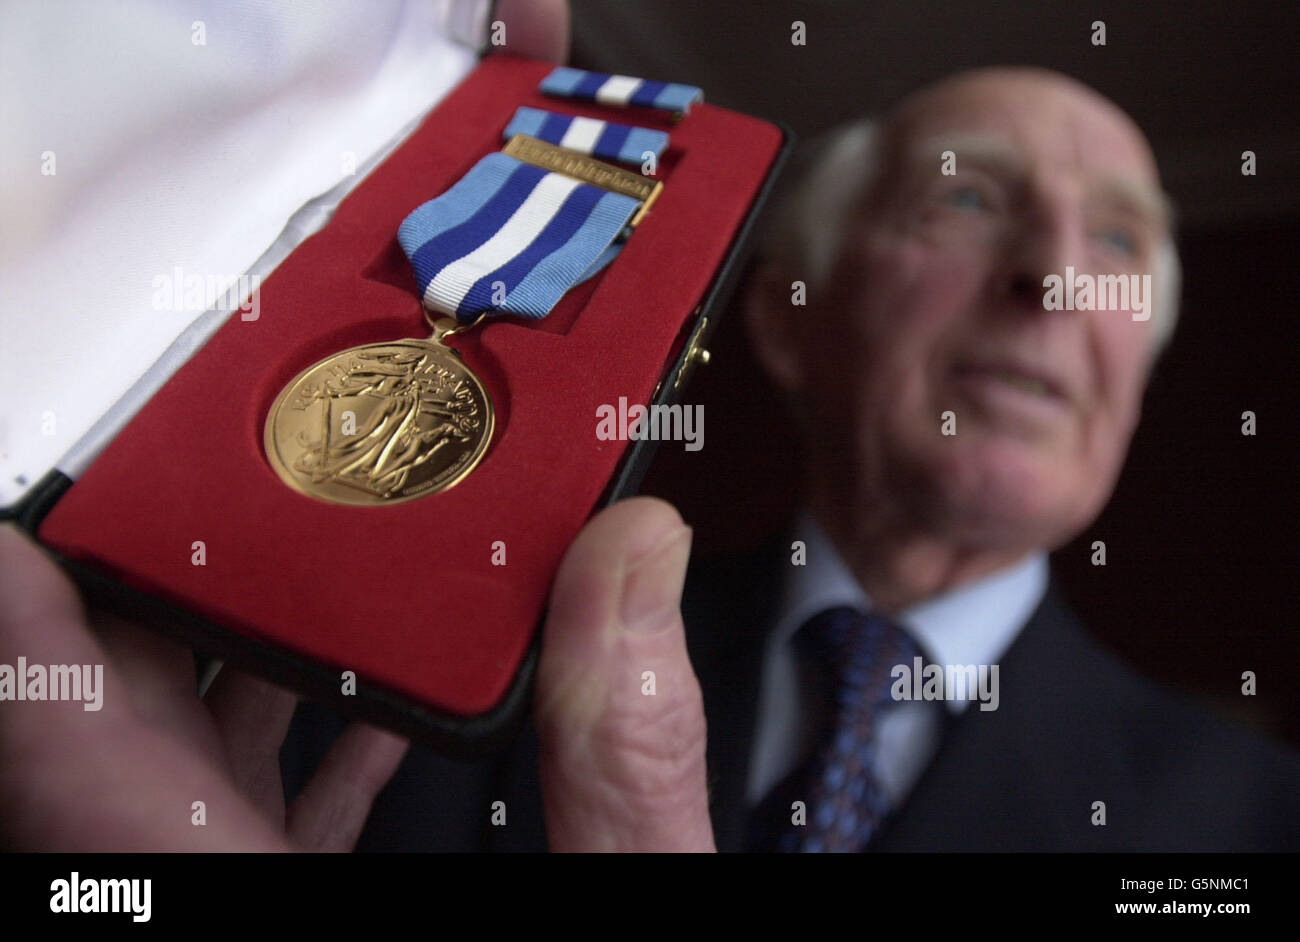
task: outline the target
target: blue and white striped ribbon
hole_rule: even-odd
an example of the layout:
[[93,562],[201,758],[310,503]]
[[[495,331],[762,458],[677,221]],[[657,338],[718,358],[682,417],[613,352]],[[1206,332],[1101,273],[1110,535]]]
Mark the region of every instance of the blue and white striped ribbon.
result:
[[684,113],[688,112],[691,105],[703,101],[703,91],[695,86],[646,80],[628,76],[592,72],[559,66],[542,81],[540,89],[543,94],[592,101],[613,105],[637,105]]
[[564,148],[607,159],[637,164],[645,160],[645,152],[652,152],[656,158],[661,157],[669,142],[669,136],[666,132],[583,117],[561,114],[528,107],[519,107],[504,133],[503,139],[507,140],[517,134],[525,134]]
[[617,254],[613,244],[640,205],[637,200],[520,161],[498,151],[485,157],[444,194],[418,207],[400,225],[398,239],[413,265],[426,307],[470,323],[482,312],[512,314],[542,319],[571,287],[597,272]]

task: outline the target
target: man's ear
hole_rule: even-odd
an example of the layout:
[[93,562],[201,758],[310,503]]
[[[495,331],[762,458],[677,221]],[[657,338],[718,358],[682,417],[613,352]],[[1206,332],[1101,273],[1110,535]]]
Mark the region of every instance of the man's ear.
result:
[[784,393],[794,393],[802,386],[804,372],[802,336],[798,330],[798,314],[807,308],[795,307],[793,282],[786,271],[773,264],[763,263],[757,269],[746,287],[742,303],[747,333],[752,350],[773,383]]

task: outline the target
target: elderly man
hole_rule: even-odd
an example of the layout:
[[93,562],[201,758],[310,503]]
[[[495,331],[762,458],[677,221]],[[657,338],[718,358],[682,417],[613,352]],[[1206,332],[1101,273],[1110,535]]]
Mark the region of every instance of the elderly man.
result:
[[[705,690],[713,768],[732,771],[715,783],[714,821],[720,846],[787,849],[1120,850],[1296,848],[1296,758],[1212,720],[1138,678],[1090,640],[1049,584],[1046,553],[1075,537],[1103,509],[1120,471],[1153,362],[1172,331],[1177,310],[1178,264],[1154,159],[1138,127],[1111,102],[1064,76],[1032,69],[991,69],[956,76],[910,97],[878,128],[862,123],[835,133],[821,161],[792,196],[747,309],[752,345],[803,428],[806,458],[802,513],[790,541],[738,569],[729,598],[703,588],[717,631],[692,650]],[[1140,275],[1126,304],[1062,310],[1047,289],[1117,275]],[[966,666],[981,704],[948,688],[943,706],[915,699],[917,666]],[[828,652],[824,637],[837,631],[882,636]],[[753,648],[743,626],[768,625],[762,649]],[[844,660],[877,683],[843,677]],[[790,304],[799,283],[807,283],[808,305]],[[793,824],[803,802],[808,821]]]
[[[539,669],[532,735],[500,762],[461,764],[413,748],[395,774],[401,746],[357,728],[336,739],[340,718],[304,707],[281,757],[294,801],[286,814],[274,770],[283,695],[236,674],[211,698],[212,718],[167,709],[160,649],[139,648],[117,668],[134,682],[137,709],[77,756],[75,777],[47,728],[14,723],[0,745],[24,750],[24,764],[0,763],[0,802],[23,801],[28,816],[8,836],[22,845],[182,847],[349,846],[364,826],[360,847],[731,850],[992,849],[1296,849],[1299,762],[1277,747],[1211,719],[1139,679],[1091,642],[1049,586],[1045,554],[1085,528],[1106,503],[1137,421],[1148,372],[1176,312],[1176,260],[1153,158],[1139,130],[1113,104],[1065,77],[1033,70],[991,70],[958,76],[909,98],[876,130],[849,128],[793,199],[769,259],[747,295],[746,314],[756,351],[799,419],[807,444],[803,511],[785,540],[751,557],[697,564],[682,596],[691,532],[665,503],[637,498],[600,513],[575,541],[556,576]],[[79,663],[86,638],[67,583],[27,546],[5,532],[3,576],[31,600],[4,625],[8,637]],[[1044,281],[1078,275],[1153,274],[1154,306],[1131,295],[1125,309],[1050,309]],[[174,825],[140,809],[142,791],[153,806],[203,793],[224,807],[219,833]],[[62,812],[84,782],[113,781],[96,799],[97,816],[75,836],[59,830]],[[973,666],[976,697],[932,681],[931,666]],[[70,713],[57,734],[85,742]],[[645,671],[656,673],[656,695],[643,695]]]

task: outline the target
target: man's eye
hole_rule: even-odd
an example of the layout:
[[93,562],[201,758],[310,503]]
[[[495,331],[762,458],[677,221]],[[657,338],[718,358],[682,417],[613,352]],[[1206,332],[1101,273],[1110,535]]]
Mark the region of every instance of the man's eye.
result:
[[1136,256],[1138,249],[1137,239],[1129,232],[1123,229],[1107,229],[1098,233],[1098,238],[1108,246],[1127,256]]
[[960,209],[975,211],[983,210],[991,208],[989,202],[980,190],[971,186],[958,186],[944,193],[941,198],[942,202]]

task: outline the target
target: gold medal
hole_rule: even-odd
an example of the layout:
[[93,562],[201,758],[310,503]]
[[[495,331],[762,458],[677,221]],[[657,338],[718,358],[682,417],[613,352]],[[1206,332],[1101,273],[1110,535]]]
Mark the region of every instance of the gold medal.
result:
[[269,462],[285,483],[307,496],[333,503],[362,506],[398,503],[446,490],[469,475],[487,451],[493,432],[493,410],[488,392],[454,349],[443,344],[445,338],[468,327],[443,318],[429,339],[407,339],[354,347],[321,360],[295,377],[276,398],[265,423],[264,441]]
[[[268,461],[284,482],[304,495],[331,503],[370,506],[397,503],[445,491],[469,475],[487,452],[494,426],[492,403],[482,383],[443,340],[478,323],[491,313],[544,317],[570,286],[608,261],[607,249],[644,216],[663,184],[523,135],[514,135],[504,151],[486,156],[446,193],[414,210],[400,228],[398,238],[414,266],[426,312],[459,313],[467,307],[480,312],[474,322],[463,324],[445,316],[433,323],[433,337],[364,345],[327,357],[299,374],[280,392],[265,422],[264,441]],[[507,272],[519,295],[487,298]]]

